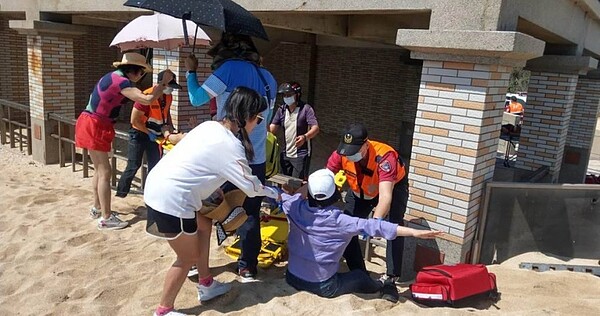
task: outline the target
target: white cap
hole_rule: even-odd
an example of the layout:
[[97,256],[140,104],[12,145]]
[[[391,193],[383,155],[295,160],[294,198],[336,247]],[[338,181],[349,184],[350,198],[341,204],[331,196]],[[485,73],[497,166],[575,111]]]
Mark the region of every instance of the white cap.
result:
[[316,171],[309,175],[308,180],[308,190],[310,194],[315,200],[322,201],[327,199],[331,197],[336,192],[335,177],[332,171],[325,169],[321,169]]

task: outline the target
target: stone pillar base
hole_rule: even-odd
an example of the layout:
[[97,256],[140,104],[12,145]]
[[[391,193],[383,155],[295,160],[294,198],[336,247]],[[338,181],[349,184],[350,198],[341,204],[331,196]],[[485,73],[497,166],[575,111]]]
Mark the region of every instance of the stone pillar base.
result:
[[33,160],[46,164],[54,164],[59,162],[58,149],[58,140],[50,136],[53,133],[57,133],[58,124],[54,121],[47,121],[31,117],[32,135],[32,156]]

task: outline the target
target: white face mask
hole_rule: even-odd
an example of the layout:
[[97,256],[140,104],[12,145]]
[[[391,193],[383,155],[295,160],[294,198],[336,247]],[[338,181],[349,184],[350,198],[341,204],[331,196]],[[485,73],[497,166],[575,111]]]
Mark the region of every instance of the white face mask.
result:
[[353,162],[357,162],[361,160],[362,160],[363,157],[361,152],[360,151],[352,155],[348,156],[346,156],[347,159]]
[[164,87],[163,93],[169,95],[173,92],[174,89],[171,87],[166,87],[165,89]]
[[283,100],[286,105],[291,105],[295,103],[295,96],[291,96],[289,97],[284,97]]

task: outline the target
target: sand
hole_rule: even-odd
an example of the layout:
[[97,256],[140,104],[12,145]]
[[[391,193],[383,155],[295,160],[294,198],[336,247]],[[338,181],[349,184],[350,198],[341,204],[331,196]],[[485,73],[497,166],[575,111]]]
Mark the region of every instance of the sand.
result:
[[[151,315],[159,299],[165,272],[175,258],[166,242],[145,235],[145,212],[141,195],[132,195],[124,199],[113,198],[114,208],[132,225],[124,230],[108,232],[98,231],[87,213],[91,203],[90,179],[83,179],[81,172],[72,173],[70,168],[60,168],[56,165],[43,166],[16,150],[0,145],[0,289],[0,315]],[[513,258],[502,264],[488,267],[497,275],[502,298],[496,305],[486,301],[471,302],[459,308],[426,308],[408,300],[407,283],[399,288],[403,296],[401,302],[395,305],[371,295],[346,295],[333,299],[324,299],[289,287],[284,280],[285,264],[259,271],[261,282],[245,284],[236,281],[234,262],[212,241],[211,264],[217,280],[233,282],[233,290],[222,297],[201,305],[197,302],[194,282],[186,281],[175,305],[180,311],[193,315],[202,314],[265,315],[354,315],[391,314],[457,315],[477,313],[527,315],[549,314],[600,315],[600,278],[589,274],[569,272],[536,272],[518,269],[518,264],[523,261],[546,262],[560,260],[538,253],[530,253]],[[368,269],[375,273],[382,273],[381,249],[373,262],[368,264]]]

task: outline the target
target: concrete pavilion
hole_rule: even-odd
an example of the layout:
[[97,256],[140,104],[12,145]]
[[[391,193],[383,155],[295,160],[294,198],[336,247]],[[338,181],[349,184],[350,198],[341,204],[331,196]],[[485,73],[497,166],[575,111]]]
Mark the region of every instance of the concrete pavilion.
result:
[[[361,121],[369,128],[372,138],[391,143],[410,161],[411,194],[406,219],[416,224],[442,230],[448,233],[433,247],[444,254],[446,263],[468,261],[481,206],[484,184],[493,178],[505,95],[512,67],[524,67],[531,71],[526,112],[516,167],[530,172],[546,165],[553,182],[557,182],[565,156],[576,177],[583,178],[587,166],[600,99],[600,77],[596,71],[600,54],[600,1],[592,0],[396,0],[392,1],[236,0],[243,6],[256,14],[267,28],[271,42],[257,41],[267,67],[273,72],[279,82],[295,80],[304,85],[304,98],[315,106],[323,131],[335,134],[351,121]],[[34,133],[33,158],[44,163],[54,163],[57,157],[46,148],[57,145],[49,135],[55,127],[45,117],[50,112],[75,117],[83,110],[92,87],[101,75],[110,71],[112,62],[119,59],[119,51],[108,46],[116,32],[127,22],[140,15],[151,13],[122,6],[123,0],[88,0],[68,1],[0,0],[0,59],[5,75],[0,88],[0,98],[30,105]],[[153,65],[158,71],[168,66],[175,71],[181,84],[185,82],[184,60],[190,49],[184,48],[174,51],[154,50]],[[176,122],[184,122],[191,114],[208,118],[207,109],[191,109],[185,91],[176,95],[173,113]],[[203,78],[210,74],[210,61],[202,47],[195,53],[202,58],[199,73]],[[218,32],[210,32],[214,39],[218,39]]]

